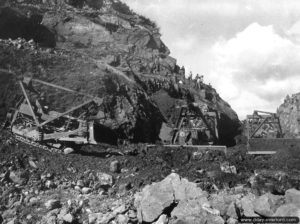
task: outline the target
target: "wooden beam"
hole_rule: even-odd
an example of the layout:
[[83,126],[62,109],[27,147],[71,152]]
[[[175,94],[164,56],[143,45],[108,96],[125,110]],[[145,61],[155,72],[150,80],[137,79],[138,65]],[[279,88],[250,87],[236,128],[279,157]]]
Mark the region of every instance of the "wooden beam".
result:
[[27,94],[24,87],[22,82],[20,80],[19,83],[21,87],[23,93],[29,106],[32,116],[33,117],[36,124],[38,126],[40,125],[36,116],[34,112],[31,104]]
[[254,155],[269,155],[276,154],[276,151],[248,151],[247,154]]
[[247,115],[247,119],[262,119],[268,117],[273,118],[273,116],[271,115]]
[[96,99],[99,98],[92,95],[80,92],[81,91],[77,91],[64,87],[54,84],[50,83],[40,80],[36,79],[31,79],[34,81],[45,85],[50,86],[57,89],[63,90],[69,92],[74,93],[78,95],[86,96],[92,98]]
[[85,105],[89,104],[89,103],[93,102],[93,100],[89,100],[77,106],[70,109],[65,112],[64,112],[53,118],[47,120],[40,124],[39,127],[41,127],[48,123],[53,121],[69,113],[73,112],[73,111],[78,109],[84,106]]
[[250,138],[252,138],[262,126],[266,121],[269,117],[266,117],[259,125],[251,135]]
[[180,120],[179,127],[175,128],[178,130],[174,133],[174,136],[172,142],[174,145],[177,140],[179,133],[179,129],[180,131],[184,118],[185,117],[181,117]]
[[269,112],[257,110],[255,110],[254,113],[260,113],[272,115],[276,115],[276,113]]
[[194,130],[200,130],[207,129],[207,127],[203,128],[179,128],[181,129],[177,128],[172,129],[174,130],[181,130],[185,131]]
[[[215,141],[219,141],[218,137],[217,134],[216,136],[217,132],[215,124],[214,127],[211,127],[207,121],[204,115],[199,107],[194,107],[194,109],[198,114],[204,123],[207,127],[210,132],[213,136]],[[214,122],[217,122],[217,117],[215,116]]]
[[281,139],[283,137],[284,137],[282,130],[282,129],[279,117],[277,117],[279,129]]

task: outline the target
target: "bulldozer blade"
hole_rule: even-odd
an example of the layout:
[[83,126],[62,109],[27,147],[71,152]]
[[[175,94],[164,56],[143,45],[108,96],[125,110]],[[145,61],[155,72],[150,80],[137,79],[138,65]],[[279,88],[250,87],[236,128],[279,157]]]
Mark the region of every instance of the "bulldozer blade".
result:
[[[169,148],[183,148],[194,149],[204,151],[214,150],[223,151],[226,155],[227,151],[227,147],[226,146],[218,145],[177,145],[169,144],[167,145],[161,145],[162,147]],[[147,145],[147,148],[156,147],[159,145]]]
[[249,138],[247,148],[248,150],[248,154],[274,154],[279,150],[283,150],[288,148],[292,146],[299,148],[300,146],[300,139],[295,139],[275,138],[271,139],[259,138],[252,138],[254,139],[250,139]]

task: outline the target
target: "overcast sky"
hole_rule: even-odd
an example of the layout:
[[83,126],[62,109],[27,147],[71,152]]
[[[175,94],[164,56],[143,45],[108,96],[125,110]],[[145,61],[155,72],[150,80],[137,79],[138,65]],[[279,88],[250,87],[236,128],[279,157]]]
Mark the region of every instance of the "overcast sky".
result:
[[273,111],[280,105],[286,95],[300,92],[300,0],[150,0],[124,0],[133,10],[154,20],[160,28],[162,35],[162,39],[169,48],[172,56],[176,58],[179,65],[184,65],[187,71],[204,75],[204,81],[213,85],[217,90],[223,99],[227,101],[238,114],[240,119],[244,119],[246,114],[251,114],[254,109]]

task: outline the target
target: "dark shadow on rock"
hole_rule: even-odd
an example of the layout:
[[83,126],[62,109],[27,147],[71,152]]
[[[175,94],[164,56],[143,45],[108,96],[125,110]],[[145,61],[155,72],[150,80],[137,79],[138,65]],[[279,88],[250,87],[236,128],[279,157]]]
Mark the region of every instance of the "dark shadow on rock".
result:
[[[13,80],[13,76],[12,74],[0,71],[0,121],[3,121],[10,106],[12,106],[11,103],[12,99],[9,96],[9,89],[13,87],[12,86],[11,84]],[[10,100],[6,100],[9,98],[10,98]]]
[[75,154],[79,154],[83,156],[90,156],[95,157],[106,158],[112,156],[123,156],[119,153],[115,152],[104,152],[102,151],[100,152],[96,150],[92,150],[86,151],[83,149],[76,149]]
[[36,42],[41,46],[48,47],[55,47],[56,43],[55,39],[55,35],[46,27],[40,24],[41,20],[41,15],[32,15],[29,19],[24,15],[16,10],[8,7],[3,7],[5,8],[0,8],[0,38],[5,39],[11,38],[12,39],[23,38],[27,40],[33,39]]
[[240,125],[239,121],[230,119],[226,114],[222,113],[221,114],[219,124],[219,144],[224,145],[225,145],[228,147],[234,146],[236,144],[235,140],[235,136],[239,135],[240,133],[240,128],[239,130]]
[[113,145],[116,145],[117,143],[118,137],[116,133],[114,131],[107,127],[103,125],[99,124],[95,124],[94,127],[94,132],[95,140],[98,142],[105,143]]
[[140,114],[138,114],[136,123],[134,131],[134,137],[133,142],[137,143],[140,142],[149,142],[154,143],[159,140],[159,135],[161,126],[164,119],[161,113],[157,107],[154,104],[142,97],[140,97],[139,100],[139,105],[143,105],[146,117],[146,119]]
[[40,44],[40,46],[46,47],[50,47],[52,48],[56,46],[55,35],[46,27],[42,25],[37,25],[32,27],[33,30],[32,35],[32,39],[36,42]]

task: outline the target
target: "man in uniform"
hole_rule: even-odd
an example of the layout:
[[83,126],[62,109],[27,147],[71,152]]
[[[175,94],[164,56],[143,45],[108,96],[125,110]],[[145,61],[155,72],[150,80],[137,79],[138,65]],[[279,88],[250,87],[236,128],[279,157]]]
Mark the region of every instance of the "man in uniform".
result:
[[200,77],[198,73],[197,74],[195,78],[195,88],[199,87],[198,86],[198,82],[200,81],[197,81],[201,78]]
[[183,66],[181,68],[183,78],[185,75],[185,67]]
[[192,78],[192,73],[190,71],[188,78],[189,85],[193,84],[192,83],[193,77]]

